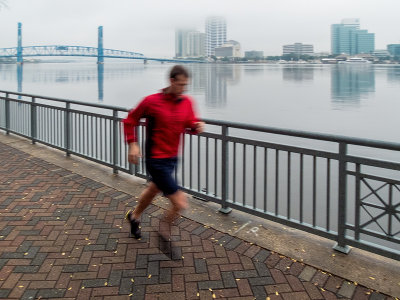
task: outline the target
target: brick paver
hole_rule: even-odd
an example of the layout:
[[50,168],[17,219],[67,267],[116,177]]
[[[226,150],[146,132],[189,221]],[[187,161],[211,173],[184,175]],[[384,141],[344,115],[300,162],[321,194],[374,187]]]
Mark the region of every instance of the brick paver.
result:
[[185,218],[178,219],[172,230],[173,239],[181,251],[182,260],[172,261],[160,252],[157,234],[159,219],[163,212],[162,208],[152,205],[142,217],[143,236],[140,241],[128,237],[129,226],[123,220],[126,209],[134,206],[138,198],[116,190],[0,143],[0,298],[13,299],[63,298],[82,299],[285,299],[394,299],[345,280],[244,241]]

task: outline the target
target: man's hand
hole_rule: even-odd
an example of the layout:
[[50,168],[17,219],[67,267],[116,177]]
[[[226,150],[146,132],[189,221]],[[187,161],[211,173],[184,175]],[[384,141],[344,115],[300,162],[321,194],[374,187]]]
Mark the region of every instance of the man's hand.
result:
[[194,123],[195,127],[194,125],[194,130],[198,133],[202,133],[204,130],[205,123],[203,122],[196,122]]
[[141,157],[140,150],[140,149],[137,143],[135,142],[129,144],[128,155],[128,159],[129,163],[138,164],[139,162],[139,158]]

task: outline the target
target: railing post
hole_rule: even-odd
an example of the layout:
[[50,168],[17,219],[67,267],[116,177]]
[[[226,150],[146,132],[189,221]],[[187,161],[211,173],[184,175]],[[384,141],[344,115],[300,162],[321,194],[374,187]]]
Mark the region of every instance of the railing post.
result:
[[[134,175],[137,176],[140,171],[141,161],[142,158],[141,157],[136,165],[134,165]],[[140,142],[140,146],[141,145],[143,141],[139,141],[139,125],[137,126],[135,126],[133,130],[135,130],[135,135],[138,142]],[[144,155],[143,152],[142,155]],[[129,152],[129,149],[128,150]]]
[[113,148],[112,146],[113,152],[113,173],[116,174],[118,173],[117,165],[118,159],[118,143],[119,139],[118,132],[118,111],[114,109],[113,112]]
[[64,116],[64,126],[65,144],[66,156],[69,157],[70,155],[70,131],[71,133],[70,126],[70,104],[68,101],[66,104],[66,108]]
[[227,204],[226,200],[227,200],[228,193],[229,187],[228,188],[229,179],[228,175],[229,173],[228,166],[229,168],[228,153],[228,143],[227,139],[228,133],[228,126],[223,124],[222,129],[222,136],[221,143],[222,141],[221,166],[221,185],[222,183],[221,192],[221,207],[219,211],[226,214],[231,212],[232,210]]
[[6,93],[5,108],[5,114],[6,130],[6,134],[9,135],[10,131],[10,108],[9,93]]
[[350,247],[345,244],[346,226],[346,215],[347,183],[347,163],[346,159],[347,151],[347,144],[342,142],[339,145],[339,168],[338,177],[339,175],[338,181],[339,185],[338,214],[338,231],[337,242],[334,246],[333,249],[346,254],[350,252]]
[[37,124],[36,105],[36,101],[35,97],[32,97],[31,104],[31,136],[32,144],[35,144],[37,136]]

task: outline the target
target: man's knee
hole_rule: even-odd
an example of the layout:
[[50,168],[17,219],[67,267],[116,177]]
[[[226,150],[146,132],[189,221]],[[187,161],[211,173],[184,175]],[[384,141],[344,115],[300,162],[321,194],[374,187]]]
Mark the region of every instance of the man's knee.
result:
[[149,186],[147,187],[148,191],[153,197],[157,195],[160,191],[157,187],[153,182],[150,182]]
[[183,192],[179,190],[173,194],[168,196],[175,210],[180,210],[187,209],[188,207],[187,195]]

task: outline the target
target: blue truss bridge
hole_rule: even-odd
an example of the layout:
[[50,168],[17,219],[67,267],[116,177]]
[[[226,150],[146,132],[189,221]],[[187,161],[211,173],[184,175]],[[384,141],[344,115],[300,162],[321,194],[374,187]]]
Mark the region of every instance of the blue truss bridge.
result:
[[103,48],[103,26],[98,26],[98,47],[75,46],[63,45],[35,46],[22,47],[22,24],[18,22],[18,46],[9,48],[0,48],[0,58],[16,58],[16,63],[23,63],[23,58],[26,57],[96,57],[99,64],[103,63],[105,58],[129,59],[134,60],[142,60],[145,64],[149,61],[189,63],[202,63],[205,62],[201,60],[179,59],[157,58],[151,57],[147,57],[142,53]]

